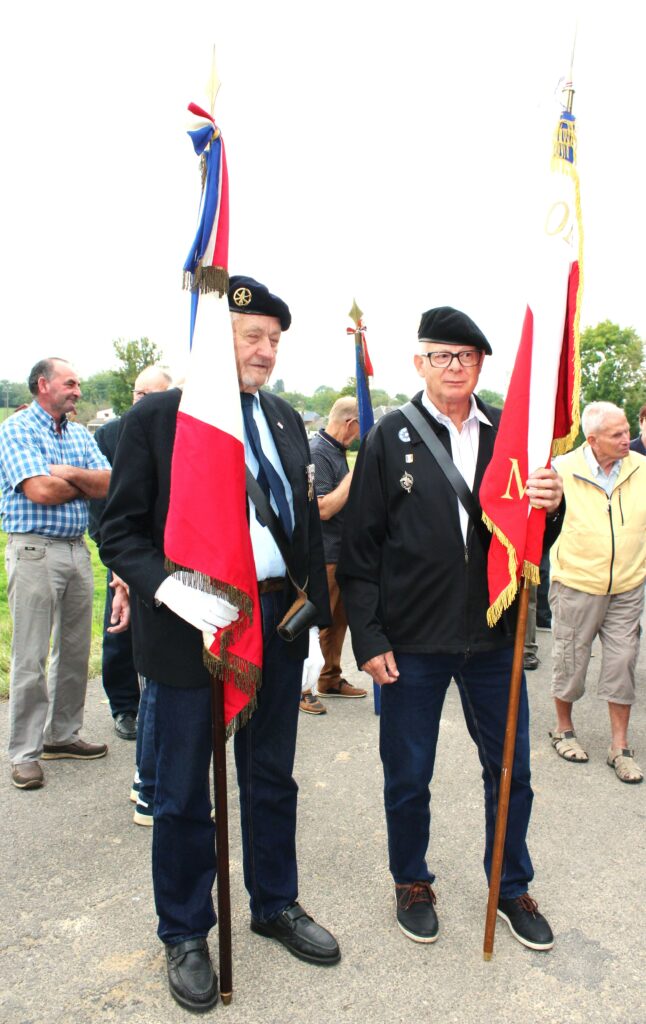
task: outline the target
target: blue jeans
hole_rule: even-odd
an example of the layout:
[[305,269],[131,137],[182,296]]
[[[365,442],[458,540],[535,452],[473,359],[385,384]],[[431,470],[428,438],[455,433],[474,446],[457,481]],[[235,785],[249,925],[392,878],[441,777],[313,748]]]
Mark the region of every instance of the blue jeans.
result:
[[[396,683],[383,686],[381,692],[380,749],[385,781],[384,790],[390,869],[396,884],[407,884],[419,880],[434,881],[435,876],[427,869],[426,856],[430,835],[430,789],[442,708],[447,690],[452,678],[456,680],[468,730],[478,749],[484,785],[486,834],[484,864],[488,879],[490,872],[513,650],[506,649],[471,655],[425,655],[394,653],[400,674]],[[526,844],[526,837],[533,797],[530,781],[529,746],[529,714],[525,680],[523,676],[501,885],[501,897],[513,898],[526,892],[533,877],[533,870]]]
[[141,799],[151,807],[154,803],[156,766],[154,743],[154,725],[156,694],[157,690],[149,685],[149,680],[141,677],[141,692],[137,722],[136,755],[136,766],[139,777],[139,794]]
[[114,592],[109,585],[113,575],[108,569],[106,595],[104,611],[104,626],[102,656],[102,677],[103,685],[113,717],[121,713],[137,714],[139,699],[139,682],[133,659],[132,641],[130,629],[118,634],[111,634],[107,632],[111,617]]
[[[214,827],[210,817],[209,767],[212,751],[210,688],[181,689],[150,681],[150,698],[155,697],[154,740],[156,763],[152,864],[155,901],[159,919],[158,934],[164,943],[173,944],[192,938],[206,936],[216,919],[211,895],[216,873]],[[275,629],[285,610],[286,594],[279,592],[261,595],[263,619],[263,673],[257,708],[247,725],[235,735],[234,744],[241,814],[243,869],[253,917],[265,922],[273,918],[298,897],[295,837],[298,786],[292,777],[302,677],[302,661],[288,658],[286,643],[279,638]]]

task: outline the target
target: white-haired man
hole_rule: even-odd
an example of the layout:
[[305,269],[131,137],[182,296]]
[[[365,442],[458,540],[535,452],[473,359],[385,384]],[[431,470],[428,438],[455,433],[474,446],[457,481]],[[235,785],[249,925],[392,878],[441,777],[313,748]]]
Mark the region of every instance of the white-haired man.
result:
[[563,480],[566,508],[563,529],[551,553],[550,605],[552,610],[553,654],[552,692],[558,721],[550,739],[559,756],[572,763],[588,762],[588,755],[576,738],[572,717],[572,704],[583,696],[593,640],[598,636],[603,648],[597,695],[608,703],[611,737],[607,761],[622,782],[637,784],[644,779],[627,739],[631,707],[635,700],[635,667],[638,653],[646,571],[646,458],[630,450],[630,429],[624,411],[610,402],[593,402],[585,408],[581,419],[586,442],[554,463]]

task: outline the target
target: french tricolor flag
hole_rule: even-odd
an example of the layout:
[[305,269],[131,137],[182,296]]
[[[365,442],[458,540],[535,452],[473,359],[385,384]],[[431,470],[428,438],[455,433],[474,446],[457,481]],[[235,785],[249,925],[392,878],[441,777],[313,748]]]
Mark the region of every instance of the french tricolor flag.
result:
[[229,735],[245,724],[254,708],[262,664],[262,631],[256,573],[247,519],[243,426],[228,300],[228,191],[225,152],[221,136],[210,114],[192,104],[189,108],[199,119],[190,134],[196,151],[203,158],[204,182],[199,229],[183,270],[192,292],[190,361],[178,414],[171,473],[170,503],[165,533],[165,556],[170,569],[180,573],[182,582],[225,598],[240,609],[239,619],[224,631],[204,635],[204,660],[211,672],[223,680],[225,724]]
[[552,159],[545,200],[542,207],[538,249],[521,338],[491,462],[478,492],[485,522],[493,534],[488,559],[489,599],[488,622],[492,626],[515,598],[521,576],[538,583],[545,521],[545,510],[530,508],[524,485],[530,472],[550,464],[551,457],[571,449],[579,429],[579,387],[580,381],[579,324],[581,297],[582,229],[576,155],[575,116],[568,110],[563,110],[554,137]]

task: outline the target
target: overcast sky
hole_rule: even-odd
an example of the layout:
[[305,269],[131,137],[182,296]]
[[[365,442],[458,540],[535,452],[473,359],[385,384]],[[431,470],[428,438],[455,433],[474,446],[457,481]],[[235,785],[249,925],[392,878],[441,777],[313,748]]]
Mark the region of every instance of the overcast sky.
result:
[[5,9],[0,47],[0,93],[4,141],[2,167],[1,378],[24,379],[35,360],[52,353],[69,358],[83,376],[114,365],[113,339],[147,336],[161,347],[172,370],[181,375],[188,346],[188,297],[181,289],[181,268],[194,233],[199,201],[198,162],[186,133],[189,101],[205,104],[213,43],[222,85],[214,112],[227,146],[231,195],[230,271],[260,278],[290,303],[294,323],[282,341],[276,373],[290,390],[308,391],[323,383],[339,388],[354,371],[353,341],[345,333],[354,296],[363,310],[377,386],[410,394],[418,386],[411,360],[420,313],[435,305],[452,304],[468,312],[488,335],[494,350],[480,384],[505,390],[522,325],[531,234],[528,214],[550,155],[551,133],[558,115],[558,81],[567,73],[578,14],[574,78],[585,238],[583,327],[609,318],[646,336],[643,68],[643,43],[636,4],[463,2],[296,2],[195,0],[171,7],[145,0],[100,4],[38,1]]

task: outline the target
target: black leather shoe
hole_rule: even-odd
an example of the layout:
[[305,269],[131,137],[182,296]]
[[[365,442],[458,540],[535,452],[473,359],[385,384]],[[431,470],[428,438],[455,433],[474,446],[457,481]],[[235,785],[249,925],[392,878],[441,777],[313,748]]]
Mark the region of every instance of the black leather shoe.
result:
[[513,936],[521,943],[529,948],[537,950],[550,950],[554,943],[553,933],[545,917],[538,912],[538,905],[534,899],[526,893],[516,898],[508,899],[499,898],[497,913],[500,918],[506,921]]
[[260,922],[252,917],[250,925],[252,931],[260,935],[277,939],[295,956],[308,962],[331,966],[340,960],[340,949],[334,937],[325,929],[317,924],[304,910],[297,901],[287,907],[275,918],[267,922]]
[[532,671],[537,669],[540,663],[540,660],[536,654],[532,652],[524,653],[523,667],[525,671]]
[[215,1006],[218,1000],[218,980],[212,966],[207,942],[205,938],[196,938],[173,945],[165,945],[169,986],[172,997],[183,1007],[196,1012],[206,1012]]
[[438,934],[438,920],[434,907],[436,899],[430,883],[426,881],[419,881],[411,884],[396,884],[397,916],[397,922],[400,929],[408,938],[420,943],[432,943],[436,941]]
[[128,712],[117,714],[114,718],[114,726],[116,734],[122,739],[131,740],[136,740],[137,734],[137,722],[136,715]]

